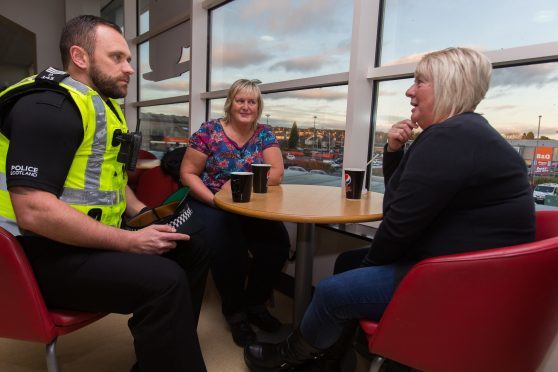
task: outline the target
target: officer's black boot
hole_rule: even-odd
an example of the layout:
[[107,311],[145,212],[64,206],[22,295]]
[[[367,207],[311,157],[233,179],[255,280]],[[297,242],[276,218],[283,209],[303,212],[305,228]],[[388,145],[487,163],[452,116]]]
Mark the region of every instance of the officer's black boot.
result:
[[247,345],[244,351],[244,359],[249,369],[253,372],[280,371],[301,371],[304,369],[299,369],[308,362],[319,358],[323,355],[323,351],[315,348],[304,340],[298,328],[288,336],[286,340],[278,344],[258,342],[252,343]]

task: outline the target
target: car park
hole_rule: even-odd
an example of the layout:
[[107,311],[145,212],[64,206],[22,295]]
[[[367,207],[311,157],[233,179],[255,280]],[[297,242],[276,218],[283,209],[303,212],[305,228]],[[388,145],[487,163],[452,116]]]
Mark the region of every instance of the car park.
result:
[[372,165],[373,168],[382,168],[383,164],[382,160],[373,160]]
[[540,204],[544,204],[545,197],[548,195],[555,196],[558,194],[558,184],[556,183],[544,183],[536,186],[533,192],[533,196],[536,203]]
[[290,166],[286,169],[293,171],[307,173],[309,172],[304,168],[299,166]]
[[314,174],[318,174],[327,175],[328,173],[326,171],[322,170],[313,169],[309,171],[309,173]]

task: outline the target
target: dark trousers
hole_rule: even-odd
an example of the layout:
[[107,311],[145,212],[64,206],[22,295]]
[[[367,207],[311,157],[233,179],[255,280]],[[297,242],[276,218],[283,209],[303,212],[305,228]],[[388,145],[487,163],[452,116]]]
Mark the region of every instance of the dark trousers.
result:
[[136,369],[142,372],[157,371],[181,372],[206,370],[199,343],[196,329],[208,271],[209,257],[206,245],[200,237],[192,236],[190,241],[180,242],[177,248],[162,256],[127,253],[98,249],[90,249],[70,246],[39,237],[18,237],[27,254],[48,307],[79,310],[83,311],[133,314],[128,323],[133,336],[137,360]]
[[209,248],[212,275],[222,301],[222,312],[228,320],[234,319],[236,314],[244,313],[247,308],[265,305],[278,281],[283,267],[287,259],[290,246],[289,236],[282,222],[265,220],[242,216],[211,207],[205,204],[190,198],[189,203],[197,215],[204,220],[206,227],[201,233]]

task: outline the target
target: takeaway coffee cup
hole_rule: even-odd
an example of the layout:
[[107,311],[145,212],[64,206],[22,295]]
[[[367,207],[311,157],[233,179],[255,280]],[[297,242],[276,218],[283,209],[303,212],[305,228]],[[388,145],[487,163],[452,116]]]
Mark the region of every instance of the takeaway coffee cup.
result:
[[231,172],[231,182],[232,198],[234,202],[247,202],[250,200],[252,188],[253,172]]
[[251,164],[251,168],[254,175],[253,178],[253,192],[258,193],[266,193],[267,191],[268,181],[271,164]]
[[365,170],[360,168],[348,168],[344,170],[344,176],[346,196],[347,199],[360,199],[362,192]]

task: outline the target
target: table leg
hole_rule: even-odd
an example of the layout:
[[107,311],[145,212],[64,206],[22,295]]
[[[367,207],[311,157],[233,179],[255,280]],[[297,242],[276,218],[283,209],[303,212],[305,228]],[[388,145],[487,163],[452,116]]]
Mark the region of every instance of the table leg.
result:
[[312,286],[313,268],[314,248],[315,224],[309,223],[298,223],[297,228],[295,272],[294,281],[295,281],[294,298],[294,314],[293,318],[295,328],[299,326],[311,298]]

